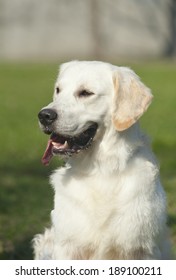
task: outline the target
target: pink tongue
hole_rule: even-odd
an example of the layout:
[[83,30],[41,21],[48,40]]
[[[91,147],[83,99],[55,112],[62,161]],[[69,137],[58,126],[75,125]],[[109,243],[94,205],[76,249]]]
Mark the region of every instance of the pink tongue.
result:
[[53,145],[52,144],[52,140],[50,139],[47,144],[47,145],[46,149],[42,158],[42,162],[44,165],[48,165],[52,157],[53,157],[52,150]]

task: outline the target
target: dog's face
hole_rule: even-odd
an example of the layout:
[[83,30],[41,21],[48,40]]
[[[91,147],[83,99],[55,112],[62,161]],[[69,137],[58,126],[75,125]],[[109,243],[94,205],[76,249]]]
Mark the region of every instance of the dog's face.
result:
[[115,129],[121,131],[126,129],[136,122],[147,108],[151,100],[152,96],[149,90],[141,83],[136,75],[132,71],[127,68],[121,67],[116,67],[106,63],[100,62],[82,62],[75,61],[66,63],[61,66],[59,75],[55,85],[53,102],[39,112],[39,119],[42,130],[46,133],[51,135],[43,159],[43,164],[48,164],[53,155],[59,154],[64,155],[72,155],[78,153],[83,150],[88,148],[92,143],[95,136],[102,128],[112,123]]

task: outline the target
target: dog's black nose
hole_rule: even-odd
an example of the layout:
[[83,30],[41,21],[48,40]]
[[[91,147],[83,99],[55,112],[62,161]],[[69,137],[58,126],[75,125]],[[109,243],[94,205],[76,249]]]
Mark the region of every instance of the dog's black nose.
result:
[[45,125],[49,125],[53,123],[56,119],[57,118],[57,114],[54,110],[50,109],[44,109],[40,111],[38,115],[39,120],[41,124]]

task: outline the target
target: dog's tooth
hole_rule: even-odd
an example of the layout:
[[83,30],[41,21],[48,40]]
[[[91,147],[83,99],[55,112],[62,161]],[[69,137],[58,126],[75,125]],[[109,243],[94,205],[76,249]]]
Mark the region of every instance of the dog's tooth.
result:
[[52,142],[53,147],[58,149],[59,147],[60,149],[61,144],[56,142]]
[[63,147],[63,148],[67,148],[68,146],[68,142],[66,140]]

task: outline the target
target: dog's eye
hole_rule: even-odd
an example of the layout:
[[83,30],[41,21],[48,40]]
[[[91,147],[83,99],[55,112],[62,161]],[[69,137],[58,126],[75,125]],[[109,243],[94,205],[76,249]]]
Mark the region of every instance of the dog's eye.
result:
[[80,97],[87,97],[93,95],[94,95],[94,93],[86,90],[83,90],[79,92],[78,95]]
[[59,87],[56,87],[56,94],[59,94],[60,91]]

